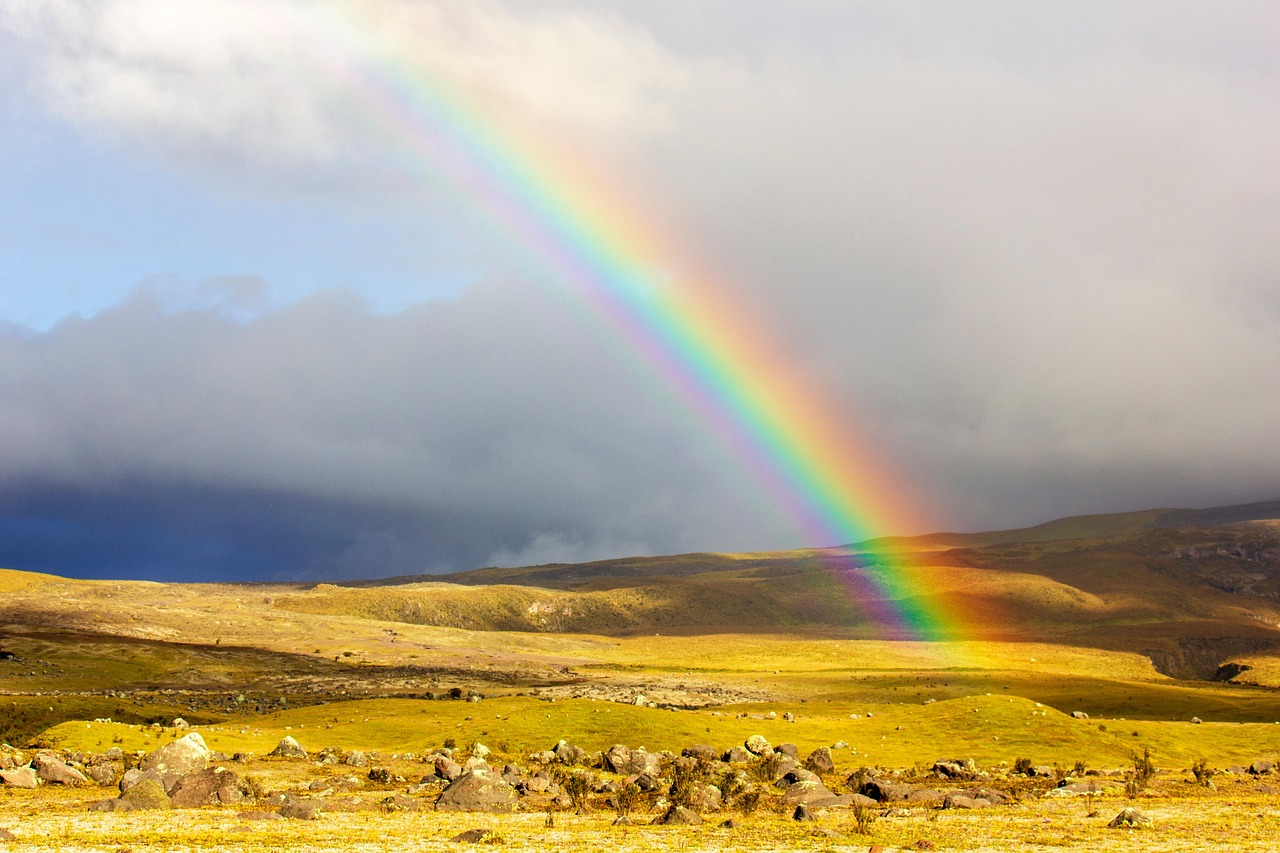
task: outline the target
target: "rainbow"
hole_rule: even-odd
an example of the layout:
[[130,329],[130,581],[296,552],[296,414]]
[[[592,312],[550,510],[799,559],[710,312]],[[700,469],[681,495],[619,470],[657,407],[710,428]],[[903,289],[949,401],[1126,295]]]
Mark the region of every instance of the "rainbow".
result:
[[894,504],[893,476],[878,463],[872,449],[860,445],[820,392],[769,341],[770,336],[710,274],[665,283],[658,271],[671,267],[665,242],[584,168],[533,137],[502,125],[424,66],[381,48],[371,22],[350,2],[298,12],[283,24],[295,39],[301,26],[311,65],[338,85],[347,107],[423,178],[446,178],[467,202],[478,207],[514,240],[535,254],[675,392],[747,467],[807,541],[828,546],[814,551],[886,632],[925,641],[955,634],[957,619],[942,610],[907,564],[887,548],[866,543],[890,530],[916,524],[905,505]]

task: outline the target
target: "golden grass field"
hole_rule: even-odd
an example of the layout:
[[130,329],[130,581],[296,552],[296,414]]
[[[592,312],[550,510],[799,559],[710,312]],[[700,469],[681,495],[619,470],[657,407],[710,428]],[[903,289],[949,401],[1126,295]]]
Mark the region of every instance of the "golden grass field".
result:
[[[472,827],[490,828],[489,847],[513,850],[1180,850],[1280,850],[1280,777],[1218,773],[1213,790],[1196,783],[1189,768],[1198,761],[1217,769],[1280,757],[1280,614],[1263,576],[1214,555],[1270,553],[1276,526],[1259,523],[1198,533],[1151,528],[1159,512],[1073,519],[1019,532],[921,538],[901,568],[964,628],[930,642],[882,638],[812,552],[632,559],[577,567],[489,570],[442,580],[407,578],[394,586],[168,584],[77,580],[0,569],[0,647],[17,657],[0,661],[0,738],[23,748],[147,753],[181,734],[167,723],[181,715],[221,754],[246,754],[234,767],[265,790],[288,791],[326,803],[318,821],[245,821],[248,805],[165,812],[90,813],[87,804],[113,796],[112,789],[43,786],[35,792],[0,786],[0,827],[17,835],[0,850],[454,850],[453,835]],[[524,766],[562,738],[594,753],[616,744],[675,752],[698,742],[726,749],[755,734],[808,751],[835,744],[836,772],[823,780],[834,793],[846,793],[845,776],[864,767],[929,784],[923,775],[936,759],[972,758],[1015,803],[972,811],[915,807],[873,814],[862,828],[849,807],[820,810],[817,823],[795,823],[772,792],[751,815],[724,808],[699,827],[650,827],[656,804],[617,828],[602,795],[581,815],[528,802],[514,815],[441,813],[428,808],[437,791],[405,793],[427,770],[421,759],[447,743],[488,745],[498,761]],[[265,757],[285,734],[314,752],[326,747],[369,752],[407,782],[345,781],[350,797],[315,792],[352,769]],[[1014,777],[1009,770],[1020,759],[1057,768],[1097,771],[1109,790],[1089,800],[1046,795],[1055,779]],[[1145,791],[1127,797],[1123,781],[1143,749],[1161,770]],[[1128,804],[1138,806],[1156,821],[1148,829],[1110,830],[1105,823]],[[1218,682],[1186,677],[1224,662],[1238,665]],[[1248,596],[1219,587],[1260,583]],[[383,803],[389,796],[410,797],[390,812]],[[636,706],[638,694],[660,707]]]

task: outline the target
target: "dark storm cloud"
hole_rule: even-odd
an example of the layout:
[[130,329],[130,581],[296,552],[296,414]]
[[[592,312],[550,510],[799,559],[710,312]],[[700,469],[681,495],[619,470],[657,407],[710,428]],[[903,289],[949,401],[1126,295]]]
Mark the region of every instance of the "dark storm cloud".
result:
[[146,292],[91,320],[69,319],[45,334],[11,331],[0,338],[0,497],[8,562],[22,568],[109,575],[266,577],[351,577],[681,549],[754,539],[732,469],[637,367],[622,361],[606,336],[579,320],[551,295],[498,286],[476,288],[458,301],[429,303],[396,315],[373,315],[351,297],[321,296],[279,313],[244,321],[213,308],[170,310]]

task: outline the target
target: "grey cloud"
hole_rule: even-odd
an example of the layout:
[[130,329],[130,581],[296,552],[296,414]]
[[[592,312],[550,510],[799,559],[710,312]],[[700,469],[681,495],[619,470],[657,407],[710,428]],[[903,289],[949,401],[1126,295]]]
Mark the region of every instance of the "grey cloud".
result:
[[[0,471],[0,514],[31,536],[40,521],[76,530],[87,541],[123,530],[138,531],[138,549],[159,542],[213,542],[229,554],[245,552],[274,573],[351,576],[468,567],[530,555],[543,560],[604,553],[616,546],[647,553],[738,544],[767,545],[741,473],[643,372],[619,360],[606,335],[580,321],[551,294],[497,285],[476,288],[457,301],[428,303],[395,315],[372,315],[354,298],[331,294],[246,322],[209,309],[171,311],[146,294],[91,319],[68,319],[47,333],[0,335]],[[278,525],[280,543],[262,538]]]

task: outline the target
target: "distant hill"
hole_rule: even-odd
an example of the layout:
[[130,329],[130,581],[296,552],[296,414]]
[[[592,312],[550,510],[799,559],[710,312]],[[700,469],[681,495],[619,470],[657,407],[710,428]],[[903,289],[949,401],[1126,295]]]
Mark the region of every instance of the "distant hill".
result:
[[[1170,674],[1212,677],[1225,658],[1280,648],[1280,500],[1210,509],[1160,509],[1065,518],[1026,528],[970,534],[947,533],[876,540],[853,547],[851,555],[833,549],[743,554],[700,553],[513,568],[490,568],[444,576],[419,576],[326,587],[287,606],[317,613],[358,614],[381,619],[477,629],[629,635],[650,632],[819,630],[853,637],[892,636],[892,631],[868,615],[913,604],[944,615],[956,631],[949,636],[1053,642],[1143,652]],[[867,583],[858,558],[882,551],[895,554],[892,576],[906,582],[884,588]]]

